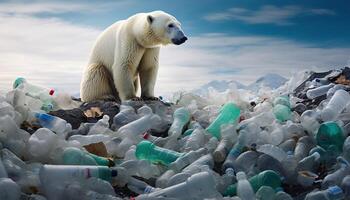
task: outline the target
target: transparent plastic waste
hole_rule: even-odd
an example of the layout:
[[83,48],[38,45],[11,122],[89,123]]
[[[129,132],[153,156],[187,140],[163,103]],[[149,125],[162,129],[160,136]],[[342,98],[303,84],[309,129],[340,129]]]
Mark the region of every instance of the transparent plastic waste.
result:
[[0,199],[9,200],[18,200],[20,197],[20,192],[21,192],[20,188],[12,179],[8,178],[0,178]]
[[232,147],[234,143],[236,143],[238,137],[235,128],[232,124],[230,124],[225,126],[225,125],[221,127],[221,139],[218,145],[213,154],[215,162],[221,162],[225,160],[226,156]]
[[209,173],[205,172],[201,172],[193,175],[184,182],[173,186],[168,187],[164,189],[157,190],[148,194],[136,197],[137,200],[148,199],[153,199],[163,197],[163,198],[186,199],[198,199],[198,200],[206,198],[216,198],[222,196],[215,190],[215,182],[213,178]]
[[238,172],[236,176],[237,178],[237,196],[241,198],[243,200],[250,200],[255,199],[255,194],[252,187],[248,181],[245,173],[243,172]]
[[37,119],[41,126],[49,129],[54,132],[61,138],[65,138],[68,132],[72,130],[72,126],[64,120],[58,117],[44,113],[40,113],[36,112],[35,114],[34,112],[34,117]]
[[314,99],[320,96],[327,94],[327,93],[330,89],[334,87],[334,85],[332,82],[331,84],[325,85],[312,89],[308,90],[306,93],[307,98],[312,99]]
[[323,121],[330,121],[335,120],[338,116],[345,108],[350,101],[350,94],[344,90],[337,90],[329,101],[325,108],[321,111],[320,116]]
[[336,186],[333,186],[325,190],[318,191],[312,192],[306,195],[305,200],[339,200],[344,199],[344,195],[342,190],[340,187]]

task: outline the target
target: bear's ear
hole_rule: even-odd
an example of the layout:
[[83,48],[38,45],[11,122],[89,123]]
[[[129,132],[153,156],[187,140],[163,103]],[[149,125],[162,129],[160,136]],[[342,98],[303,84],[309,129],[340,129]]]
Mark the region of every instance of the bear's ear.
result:
[[147,17],[147,21],[149,22],[150,25],[154,20],[154,17],[153,17],[150,15],[148,15]]

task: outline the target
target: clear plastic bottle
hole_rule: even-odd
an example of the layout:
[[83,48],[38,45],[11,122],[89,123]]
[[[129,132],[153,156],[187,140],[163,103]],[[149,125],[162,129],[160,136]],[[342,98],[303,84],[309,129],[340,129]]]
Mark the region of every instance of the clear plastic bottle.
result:
[[21,191],[19,186],[13,180],[9,178],[0,178],[0,199],[7,200],[19,200],[21,195]]
[[306,195],[305,200],[340,200],[344,199],[344,195],[342,190],[340,187],[336,186],[332,186],[325,190],[311,192]]
[[307,98],[310,99],[314,99],[320,96],[327,94],[327,93],[330,89],[334,87],[334,85],[332,82],[331,84],[325,85],[312,89],[308,90],[306,93]]
[[36,113],[38,112],[34,113],[35,118],[38,120],[41,126],[49,129],[52,131],[53,131],[61,138],[65,138],[67,133],[72,130],[72,126],[64,120],[58,117],[54,116],[44,113]]
[[265,144],[258,147],[257,151],[269,155],[274,158],[281,162],[287,158],[287,153],[277,146],[269,144]]
[[313,138],[309,136],[304,136],[300,138],[299,139],[297,143],[294,151],[294,155],[297,161],[299,161],[308,155],[309,151],[315,146],[315,143]]
[[324,109],[321,111],[320,116],[323,121],[329,121],[336,120],[338,116],[345,108],[350,101],[350,95],[347,91],[343,90],[337,90],[332,97]]
[[313,154],[306,157],[299,161],[299,162],[297,166],[297,171],[316,171],[320,163],[320,154],[318,152],[314,152]]
[[255,198],[255,194],[252,187],[246,177],[246,174],[243,172],[238,172],[236,176],[237,178],[237,196],[241,198],[241,200],[254,200]]
[[161,198],[166,198],[184,200],[191,199],[198,200],[206,198],[219,198],[221,195],[216,191],[215,186],[215,181],[213,177],[207,172],[202,172],[193,175],[184,182],[179,184],[168,187],[164,189],[158,190],[154,192],[136,197],[136,200]]
[[116,131],[117,130],[121,127],[129,123],[138,119],[138,115],[135,112],[134,108],[130,106],[124,105],[122,105],[121,104],[119,113],[116,114],[113,118],[113,127]]
[[225,161],[222,166],[224,172],[227,168],[233,168],[233,170],[235,166],[235,162],[238,157],[241,153],[243,149],[243,146],[238,143],[236,143],[233,148],[232,148],[228,154],[228,156],[227,156]]
[[232,147],[235,142],[236,142],[238,137],[235,128],[236,127],[231,124],[224,126],[221,127],[221,139],[218,145],[213,154],[214,158],[214,159],[216,162],[220,162],[224,161],[228,153]]

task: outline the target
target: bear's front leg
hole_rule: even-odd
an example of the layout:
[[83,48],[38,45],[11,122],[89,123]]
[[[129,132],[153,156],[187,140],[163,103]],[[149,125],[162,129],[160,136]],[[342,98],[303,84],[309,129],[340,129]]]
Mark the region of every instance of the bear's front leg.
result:
[[130,67],[121,65],[123,66],[113,66],[114,76],[114,83],[117,90],[119,94],[120,99],[123,101],[129,100],[132,99],[136,99],[136,93],[135,89],[134,84],[132,73],[130,69]]
[[154,89],[157,77],[158,70],[159,66],[158,62],[159,52],[159,48],[153,48],[151,49],[147,49],[144,54],[141,60],[139,69],[139,73],[141,88],[141,98],[144,100],[159,100],[158,98],[154,96]]

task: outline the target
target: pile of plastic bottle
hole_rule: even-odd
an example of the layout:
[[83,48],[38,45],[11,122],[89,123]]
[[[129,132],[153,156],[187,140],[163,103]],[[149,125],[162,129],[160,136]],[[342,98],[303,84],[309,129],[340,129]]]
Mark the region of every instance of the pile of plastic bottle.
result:
[[[55,200],[146,199],[185,199],[286,200],[290,199],[323,200],[350,199],[350,137],[348,137],[350,116],[350,94],[346,91],[350,87],[323,81],[308,82],[309,89],[306,95],[311,100],[322,95],[328,95],[315,109],[310,110],[297,98],[290,94],[291,89],[303,80],[299,77],[294,77],[283,87],[274,91],[263,91],[248,97],[246,92],[234,88],[222,93],[211,91],[205,99],[190,93],[184,94],[171,107],[155,108],[146,104],[136,109],[130,102],[124,102],[120,107],[120,112],[114,116],[105,115],[96,123],[82,123],[78,129],[73,130],[70,124],[61,118],[48,114],[49,111],[64,108],[72,108],[77,105],[68,96],[55,94],[53,90],[32,84],[22,78],[16,79],[13,90],[0,97],[0,200],[15,200],[19,199],[44,200]],[[102,146],[105,153],[96,153],[87,146]],[[24,124],[33,128],[32,134],[23,129]],[[160,137],[152,133],[161,131],[166,133]],[[108,123],[113,116],[113,124]]]

